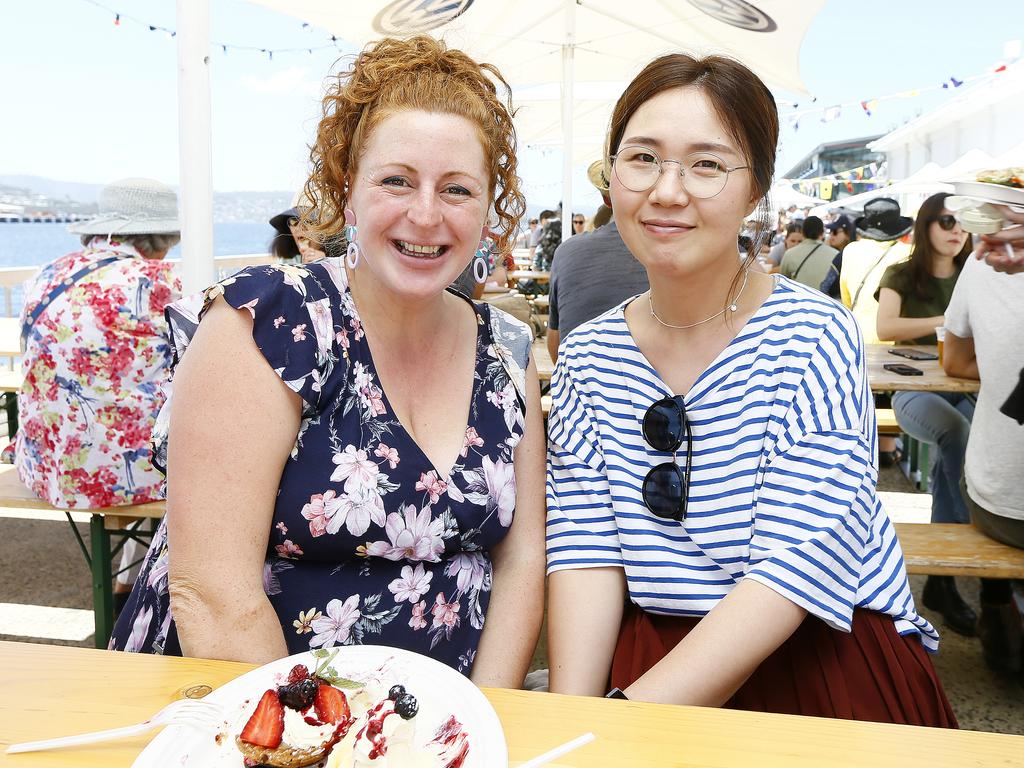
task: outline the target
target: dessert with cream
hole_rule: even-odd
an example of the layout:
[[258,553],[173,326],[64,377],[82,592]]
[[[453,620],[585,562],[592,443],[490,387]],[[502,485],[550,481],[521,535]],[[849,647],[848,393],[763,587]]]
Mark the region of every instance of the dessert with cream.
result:
[[313,674],[305,665],[296,665],[278,685],[265,691],[246,721],[235,741],[247,768],[302,768],[306,766],[331,768],[462,768],[469,751],[469,740],[461,723],[453,716],[447,717],[433,733],[418,731],[419,702],[404,686],[387,679],[395,677],[385,669],[376,670],[357,681],[341,677],[330,665],[333,655],[322,652],[313,652],[320,659]]

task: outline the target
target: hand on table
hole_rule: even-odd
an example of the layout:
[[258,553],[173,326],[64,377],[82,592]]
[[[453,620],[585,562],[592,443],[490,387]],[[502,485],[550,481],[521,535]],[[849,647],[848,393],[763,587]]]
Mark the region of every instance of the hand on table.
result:
[[984,259],[994,270],[1010,274],[1014,274],[1024,271],[1024,212],[1016,212],[1007,206],[996,206],[1007,220],[1013,224],[992,235],[982,235],[980,244],[975,252],[976,259]]

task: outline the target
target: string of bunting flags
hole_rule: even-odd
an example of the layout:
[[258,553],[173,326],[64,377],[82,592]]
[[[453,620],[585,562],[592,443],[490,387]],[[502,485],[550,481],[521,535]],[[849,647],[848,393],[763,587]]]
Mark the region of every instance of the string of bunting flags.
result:
[[[340,50],[336,36],[331,35],[327,43],[302,47],[278,48],[234,44],[215,41],[211,41],[211,45],[221,48],[225,55],[231,50],[260,53],[267,56],[272,61],[275,54],[289,54],[304,53],[310,55],[315,51],[329,49]],[[87,3],[105,11],[113,16],[113,24],[120,27],[123,21],[129,22],[144,28],[151,32],[159,32],[165,34],[169,38],[176,38],[176,30],[157,24],[152,24],[129,14],[120,12],[101,3],[96,0],[82,0]],[[302,29],[312,33],[313,27],[307,23],[303,22]]]
[[817,97],[811,98],[811,104],[817,105],[810,108],[799,109],[800,103],[788,102],[787,104],[793,107],[794,111],[780,113],[780,118],[787,121],[793,131],[799,130],[800,122],[809,116],[820,115],[820,122],[825,123],[832,122],[840,117],[844,109],[859,108],[868,116],[872,115],[879,103],[891,100],[913,98],[932,91],[956,89],[966,85],[1006,71],[1007,65],[1001,61],[982,73],[961,78],[952,76],[938,84],[895,92],[887,95],[823,106],[817,104]]
[[[825,106],[817,105],[817,96],[811,99],[812,107],[800,109],[800,102],[780,101],[780,105],[792,107],[793,111],[781,112],[779,117],[787,121],[794,131],[798,130],[800,121],[808,116],[821,114],[821,122],[830,122],[840,117],[843,109],[860,107],[869,117],[880,102],[903,98],[912,98],[931,91],[960,88],[965,85],[1006,70],[1006,63],[999,63],[986,72],[962,78],[951,76],[940,84],[901,91],[886,95]],[[336,36],[332,35],[322,44],[299,47],[276,48],[211,41],[212,45],[220,47],[226,55],[229,50],[255,52],[267,55],[271,61],[275,54],[312,53],[319,50],[333,49],[340,50]],[[153,24],[110,7],[96,0],[82,0],[87,3],[103,10],[112,15],[114,26],[120,26],[125,20],[153,32],[160,32],[171,38],[176,37],[176,30],[157,24]],[[310,33],[314,29],[310,24],[303,22],[302,29]]]
[[869,191],[886,185],[888,181],[880,170],[879,163],[872,163],[832,174],[798,180],[794,179],[784,181],[791,184],[795,184],[801,193],[826,200],[831,199],[834,187],[840,185],[844,187],[848,193],[853,193],[855,189],[859,192]]

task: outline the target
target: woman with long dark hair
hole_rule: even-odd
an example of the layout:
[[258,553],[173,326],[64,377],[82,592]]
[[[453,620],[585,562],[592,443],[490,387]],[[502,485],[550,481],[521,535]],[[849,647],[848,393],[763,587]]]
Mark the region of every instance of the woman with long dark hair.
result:
[[[860,333],[850,312],[815,289],[750,268],[770,227],[765,197],[771,188],[779,126],[775,101],[766,86],[746,67],[732,59],[674,54],[656,59],[635,78],[613,109],[605,167],[617,226],[626,246],[648,272],[650,289],[576,329],[562,344],[553,380],[549,424],[548,551],[550,690],[639,700],[939,726],[956,724],[926,651],[938,647],[936,631],[915,610],[898,541],[876,495],[875,422]],[[736,234],[756,210],[757,221],[748,253],[737,256]]]
[[[935,329],[944,325],[944,314],[960,272],[971,251],[971,239],[944,205],[947,193],[931,195],[922,205],[914,225],[912,248],[908,259],[889,267],[883,275],[876,297],[878,301],[877,332],[879,339],[904,344],[937,344]],[[960,490],[960,483],[975,401],[960,392],[895,392],[892,402],[897,421],[908,435],[935,446],[936,454],[931,475],[932,497],[932,522],[969,523],[969,513]],[[975,634],[976,613],[959,595],[953,576],[930,576],[922,593],[924,606],[941,613],[947,626],[960,634],[971,636]]]

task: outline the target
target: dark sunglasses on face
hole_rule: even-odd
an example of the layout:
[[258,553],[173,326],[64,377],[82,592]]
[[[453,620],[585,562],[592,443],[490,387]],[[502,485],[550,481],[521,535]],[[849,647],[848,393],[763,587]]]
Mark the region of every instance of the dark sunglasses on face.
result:
[[584,224],[584,220],[581,219],[577,220],[573,219],[573,224],[577,225],[581,225]]
[[681,522],[686,518],[692,447],[692,436],[686,416],[682,396],[662,398],[650,406],[643,419],[642,430],[645,439],[655,450],[676,453],[686,439],[685,471],[680,468],[673,459],[653,467],[647,474],[643,482],[642,495],[645,506],[656,516]]
[[953,215],[945,214],[935,218],[934,221],[938,223],[941,229],[945,231],[951,231],[958,223]]

